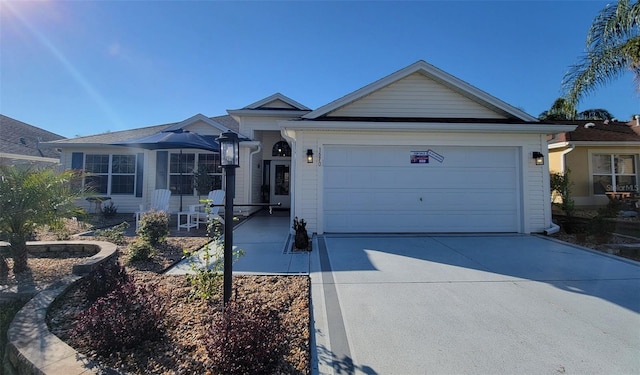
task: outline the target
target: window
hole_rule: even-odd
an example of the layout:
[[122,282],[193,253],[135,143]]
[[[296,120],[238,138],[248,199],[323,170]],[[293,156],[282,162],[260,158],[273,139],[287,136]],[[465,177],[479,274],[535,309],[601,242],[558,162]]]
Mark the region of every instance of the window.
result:
[[170,153],[169,170],[169,186],[172,194],[187,195],[193,195],[193,174],[195,166],[195,153]]
[[85,165],[84,169],[88,174],[84,180],[85,187],[91,189],[92,193],[105,195],[120,194],[134,194],[136,165],[136,155],[131,155],[87,154],[85,158]]
[[219,153],[202,153],[198,154],[192,153],[170,153],[169,172],[169,187],[173,194],[186,195],[194,195],[196,185],[194,182],[197,175],[195,170],[205,170],[210,179],[207,183],[211,185],[199,191],[202,193],[222,188],[222,173]]
[[136,159],[134,155],[112,155],[111,180],[111,194],[134,194],[136,163]]
[[291,149],[289,145],[286,141],[280,141],[276,143],[275,144],[272,149],[272,156],[289,157],[291,156]]
[[222,171],[221,167],[220,154],[199,154],[198,161],[198,171],[206,171],[206,173],[210,178],[208,181],[209,185],[208,188],[201,190],[203,194],[208,191],[222,189]]
[[592,154],[593,188],[594,195],[602,195],[606,192],[621,192],[638,191],[637,156],[632,154]]

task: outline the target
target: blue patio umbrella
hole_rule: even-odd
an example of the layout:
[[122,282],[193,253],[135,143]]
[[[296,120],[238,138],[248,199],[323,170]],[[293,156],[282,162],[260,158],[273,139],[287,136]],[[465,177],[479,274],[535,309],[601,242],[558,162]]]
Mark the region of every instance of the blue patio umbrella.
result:
[[[121,141],[122,142],[111,143],[111,145],[142,148],[150,150],[173,149],[180,149],[180,163],[182,159],[182,149],[198,149],[219,152],[220,148],[219,144],[215,141],[215,136],[205,136],[178,128],[177,130],[163,131],[148,136]],[[182,211],[182,190],[180,190],[180,211]],[[181,177],[182,175],[182,168],[179,168]]]

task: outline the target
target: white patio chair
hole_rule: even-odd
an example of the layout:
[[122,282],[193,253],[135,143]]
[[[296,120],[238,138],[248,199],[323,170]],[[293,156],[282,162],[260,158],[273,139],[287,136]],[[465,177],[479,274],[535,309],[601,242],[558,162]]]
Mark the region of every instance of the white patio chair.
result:
[[169,202],[171,194],[171,191],[167,189],[157,189],[152,192],[150,199],[147,205],[141,204],[138,211],[135,212],[136,222],[136,230],[139,226],[139,222],[143,214],[148,213],[154,211],[163,211],[167,213],[169,212]]
[[[224,225],[224,219],[219,215],[220,207],[223,203],[225,198],[225,190],[213,190],[208,193],[207,200],[209,202],[189,206],[189,211],[196,211],[196,214],[192,215],[192,221],[193,219],[199,228],[200,224],[207,224],[213,220],[217,220]],[[210,206],[212,204],[215,206]]]

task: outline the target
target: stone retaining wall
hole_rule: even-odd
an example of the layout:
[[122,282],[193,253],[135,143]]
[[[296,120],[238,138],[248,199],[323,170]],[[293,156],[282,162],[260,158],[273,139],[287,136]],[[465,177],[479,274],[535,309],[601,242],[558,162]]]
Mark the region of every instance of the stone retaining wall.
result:
[[39,241],[37,242],[27,242],[28,251],[32,256],[40,258],[53,258],[76,257],[91,256],[97,254],[101,249],[92,241]]
[[[35,296],[17,313],[8,330],[8,343],[4,360],[4,373],[8,375],[45,374],[62,374],[69,375],[98,373],[97,367],[90,360],[76,351],[50,332],[46,323],[46,315],[50,305],[69,288],[101,264],[115,258],[117,247],[113,243],[98,241],[60,241],[39,243],[36,246],[63,249],[67,251],[90,251],[95,254],[83,262],[73,266],[72,275],[63,278]],[[109,369],[101,369],[101,372],[109,372]],[[27,243],[31,247],[34,243]]]

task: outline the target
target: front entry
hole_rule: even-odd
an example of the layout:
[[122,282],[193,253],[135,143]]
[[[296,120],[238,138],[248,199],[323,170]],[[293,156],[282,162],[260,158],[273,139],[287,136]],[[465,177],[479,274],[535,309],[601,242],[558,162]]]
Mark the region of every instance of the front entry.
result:
[[290,161],[271,161],[270,170],[270,203],[274,204],[280,202],[281,204],[281,208],[290,208],[290,179],[291,175],[290,170]]

